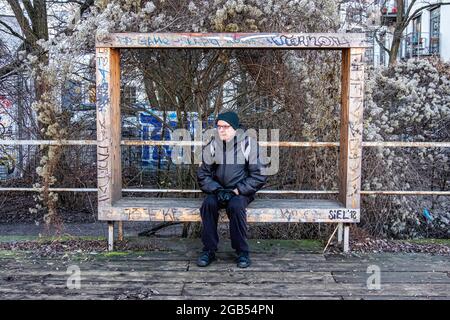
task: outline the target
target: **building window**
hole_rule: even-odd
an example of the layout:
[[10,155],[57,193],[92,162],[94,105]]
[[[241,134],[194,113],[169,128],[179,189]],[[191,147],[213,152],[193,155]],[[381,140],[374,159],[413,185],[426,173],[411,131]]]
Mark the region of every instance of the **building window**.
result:
[[418,18],[413,19],[413,26],[412,43],[415,45],[419,44],[420,40],[421,26],[421,16],[416,17]]
[[419,15],[412,20],[412,32],[407,35],[406,42],[406,58],[418,57],[419,55],[423,54],[425,44],[421,32],[421,21],[423,16]]
[[367,64],[373,64],[374,62],[374,36],[372,31],[368,31],[370,32],[366,32],[366,40],[369,47],[366,48],[365,53],[365,60]]
[[[380,46],[379,64],[382,66],[385,66],[386,62],[386,56],[387,52]],[[380,34],[379,38],[380,42],[384,45],[386,45],[386,36],[385,32],[384,32]]]
[[439,54],[440,26],[440,7],[438,7],[430,11],[430,54]]

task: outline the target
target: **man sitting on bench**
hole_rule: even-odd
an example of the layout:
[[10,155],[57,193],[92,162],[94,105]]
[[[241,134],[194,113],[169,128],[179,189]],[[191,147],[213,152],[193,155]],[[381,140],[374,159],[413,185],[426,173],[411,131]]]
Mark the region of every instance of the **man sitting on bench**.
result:
[[218,115],[216,122],[217,131],[211,140],[202,151],[202,162],[197,173],[198,182],[201,190],[207,194],[200,209],[202,222],[202,232],[203,252],[197,261],[197,265],[201,267],[207,266],[214,260],[219,240],[217,229],[220,208],[225,208],[230,222],[230,235],[232,248],[237,252],[237,267],[244,268],[250,266],[249,247],[247,241],[247,225],[246,208],[255,198],[255,193],[265,185],[267,178],[261,171],[262,167],[259,157],[257,140],[249,136],[239,126],[239,119],[237,114],[233,112],[225,112]]

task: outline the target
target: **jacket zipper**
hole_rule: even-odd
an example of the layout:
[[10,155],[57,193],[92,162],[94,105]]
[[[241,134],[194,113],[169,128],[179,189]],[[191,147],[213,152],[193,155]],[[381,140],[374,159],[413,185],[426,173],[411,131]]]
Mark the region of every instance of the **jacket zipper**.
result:
[[[222,173],[222,182],[224,182],[225,171],[226,157],[226,144],[222,143],[223,154],[223,158]],[[225,147],[225,148],[223,147],[224,145]]]

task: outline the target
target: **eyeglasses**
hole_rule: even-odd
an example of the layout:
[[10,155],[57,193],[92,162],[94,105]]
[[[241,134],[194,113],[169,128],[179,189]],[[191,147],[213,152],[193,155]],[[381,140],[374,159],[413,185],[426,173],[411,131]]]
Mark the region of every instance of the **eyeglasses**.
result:
[[216,125],[216,127],[218,130],[223,129],[227,130],[228,129],[232,126],[228,125]]

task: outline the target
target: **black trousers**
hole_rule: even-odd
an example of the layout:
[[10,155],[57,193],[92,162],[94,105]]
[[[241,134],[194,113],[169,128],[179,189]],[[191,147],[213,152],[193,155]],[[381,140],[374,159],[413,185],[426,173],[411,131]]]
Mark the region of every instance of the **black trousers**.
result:
[[208,194],[205,198],[201,207],[202,231],[201,237],[203,244],[203,250],[215,252],[218,246],[219,238],[217,230],[219,214],[219,209],[225,208],[230,223],[230,235],[232,248],[238,253],[245,251],[249,251],[247,240],[247,220],[246,209],[249,203],[254,200],[254,196],[236,195],[227,204],[226,208],[220,206],[216,195],[212,194]]

